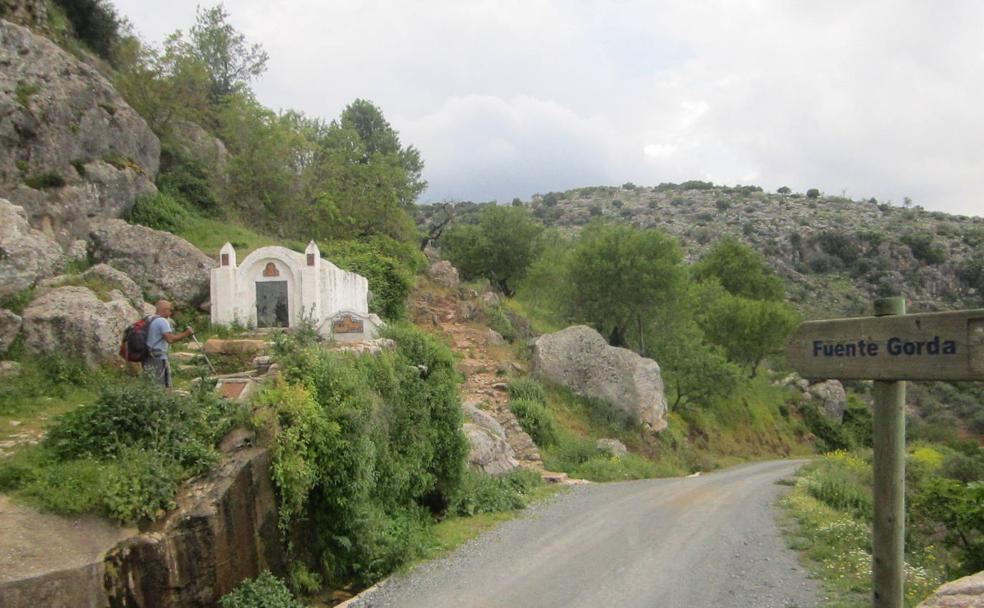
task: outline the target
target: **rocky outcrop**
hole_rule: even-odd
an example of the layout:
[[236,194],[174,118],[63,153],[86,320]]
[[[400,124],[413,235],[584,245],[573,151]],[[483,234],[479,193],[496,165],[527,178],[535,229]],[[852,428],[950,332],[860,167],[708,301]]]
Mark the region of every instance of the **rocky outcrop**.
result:
[[630,419],[656,431],[665,429],[667,408],[660,368],[656,361],[644,358],[627,349],[611,347],[599,333],[587,326],[572,326],[561,331],[542,336],[535,341],[532,361],[534,374],[548,381],[568,387],[578,394],[603,400],[625,413]]
[[806,395],[819,402],[820,410],[825,416],[838,422],[842,422],[847,402],[847,397],[846,392],[841,382],[837,380],[827,380],[809,385],[806,391]]
[[277,524],[277,503],[269,472],[271,457],[266,448],[246,448],[232,454],[227,462],[201,479],[186,485],[177,498],[178,507],[144,533],[124,541],[106,556],[107,584],[111,605],[117,608],[155,608],[186,606],[212,606],[241,581],[267,570],[283,574],[285,567],[285,557]]
[[984,571],[946,583],[938,588],[930,597],[920,604],[917,608],[977,608],[984,607]]
[[136,310],[141,311],[144,303],[139,286],[124,273],[106,264],[98,264],[78,275],[62,275],[41,281],[38,286],[43,293],[64,285],[73,285],[98,284],[105,288],[118,290]]
[[209,271],[216,265],[214,261],[188,242],[170,233],[130,224],[121,220],[105,219],[93,221],[90,226],[90,254],[94,261],[108,264],[122,271],[136,282],[150,299],[169,298],[188,304],[198,304],[209,296]]
[[48,9],[46,0],[0,0],[0,14],[5,20],[25,26],[37,31],[43,31],[48,29]]
[[511,447],[507,441],[505,431],[493,416],[469,403],[465,403],[462,407],[467,418],[472,421],[463,424],[462,429],[468,439],[470,445],[469,464],[475,468],[487,474],[496,475],[504,473],[517,468],[519,464]]
[[32,225],[45,230],[65,244],[84,233],[87,220],[93,217],[119,217],[131,207],[136,197],[155,191],[153,179],[159,169],[160,143],[144,121],[123,99],[98,71],[67,53],[47,39],[12,23],[0,20],[0,116],[5,117],[0,123],[0,195],[25,208]]
[[459,286],[460,282],[458,270],[449,262],[445,260],[440,260],[432,264],[427,270],[427,275],[437,284],[448,288],[455,289]]
[[39,354],[78,357],[90,367],[117,358],[121,338],[125,329],[141,315],[120,295],[115,299],[103,303],[88,287],[68,286],[53,289],[32,302],[25,310],[23,316],[23,330],[25,346],[28,350]]
[[16,338],[20,331],[22,324],[22,318],[10,311],[4,309],[0,309],[0,355],[5,354]]
[[34,285],[38,280],[53,275],[63,262],[63,254],[58,244],[39,231],[31,229],[24,209],[0,197],[0,300]]

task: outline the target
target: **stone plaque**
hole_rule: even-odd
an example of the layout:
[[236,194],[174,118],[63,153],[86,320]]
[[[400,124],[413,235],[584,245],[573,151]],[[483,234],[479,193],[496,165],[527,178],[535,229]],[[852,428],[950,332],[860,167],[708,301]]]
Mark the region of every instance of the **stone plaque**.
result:
[[288,291],[287,281],[262,281],[256,283],[256,299],[257,327],[289,327]]
[[785,351],[787,359],[804,378],[819,379],[928,380],[984,380],[984,310],[962,311],[804,322],[792,337]]
[[350,315],[344,315],[337,319],[333,323],[333,332],[336,334],[347,334],[364,333],[364,321],[354,318]]

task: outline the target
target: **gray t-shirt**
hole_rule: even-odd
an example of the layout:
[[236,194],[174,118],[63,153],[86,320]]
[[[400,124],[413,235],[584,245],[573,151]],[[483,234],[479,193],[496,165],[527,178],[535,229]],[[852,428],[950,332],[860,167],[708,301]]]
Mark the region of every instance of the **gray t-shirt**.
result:
[[173,330],[170,321],[163,317],[157,317],[152,320],[148,329],[147,336],[147,344],[151,354],[156,357],[166,359],[169,349],[169,345],[164,336],[165,333],[171,333]]

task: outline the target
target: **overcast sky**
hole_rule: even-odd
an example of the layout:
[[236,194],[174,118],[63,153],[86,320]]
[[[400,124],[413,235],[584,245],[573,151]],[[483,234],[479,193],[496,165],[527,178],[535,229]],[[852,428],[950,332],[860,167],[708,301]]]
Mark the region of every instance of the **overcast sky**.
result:
[[[778,186],[899,202],[907,196],[928,209],[984,216],[984,2],[759,0],[675,1],[635,0],[444,0],[412,1],[232,0],[225,3],[233,24],[270,53],[268,71],[254,86],[260,100],[275,109],[292,108],[327,119],[336,118],[347,103],[359,97],[375,101],[406,142],[419,148],[426,164],[427,200],[500,200],[590,185],[644,184],[701,179],[727,185],[750,183],[774,191]],[[145,40],[156,43],[176,28],[186,29],[194,22],[196,0],[111,0]]]

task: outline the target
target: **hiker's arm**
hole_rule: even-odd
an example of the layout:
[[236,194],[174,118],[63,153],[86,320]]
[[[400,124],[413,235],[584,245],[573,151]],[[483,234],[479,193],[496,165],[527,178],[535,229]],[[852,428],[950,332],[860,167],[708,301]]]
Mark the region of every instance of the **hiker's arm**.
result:
[[194,333],[193,328],[189,326],[187,329],[180,333],[166,332],[163,335],[164,340],[169,344],[172,344],[188,337]]

